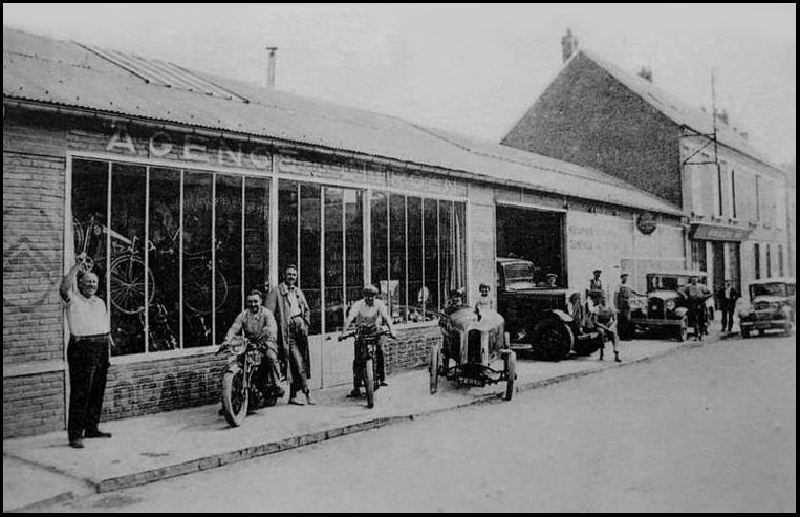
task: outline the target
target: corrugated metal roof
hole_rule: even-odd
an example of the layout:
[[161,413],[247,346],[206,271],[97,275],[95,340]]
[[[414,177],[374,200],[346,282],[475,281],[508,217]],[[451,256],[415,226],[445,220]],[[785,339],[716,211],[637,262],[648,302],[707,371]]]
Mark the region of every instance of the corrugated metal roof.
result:
[[509,182],[532,189],[676,215],[681,214],[678,208],[607,174],[532,153],[416,125],[399,118],[323,102],[292,94],[185,69],[174,65],[103,49],[88,48],[75,43],[52,40],[4,27],[3,97],[81,108],[198,127],[279,139],[468,173],[479,179],[492,182]]
[[[702,134],[712,134],[714,129],[713,114],[684,102],[636,74],[630,73],[598,56],[593,52],[583,49],[578,52],[605,70],[621,83],[671,120],[679,125],[689,127]],[[758,151],[740,134],[727,124],[717,121],[717,141],[745,154],[771,167],[782,170]]]

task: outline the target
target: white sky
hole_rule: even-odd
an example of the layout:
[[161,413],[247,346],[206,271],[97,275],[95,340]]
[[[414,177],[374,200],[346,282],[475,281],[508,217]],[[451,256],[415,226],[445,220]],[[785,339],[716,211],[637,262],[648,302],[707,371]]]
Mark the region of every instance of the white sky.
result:
[[779,164],[796,160],[796,4],[538,4],[3,4],[3,25],[58,39],[70,39],[170,61],[192,68],[263,84],[266,79],[266,45],[278,46],[277,88],[329,101],[398,116],[417,123],[497,141],[517,122],[561,67],[561,37],[570,26],[583,47],[633,73],[643,65],[652,67],[654,83],[693,105],[711,106],[710,70],[716,75],[717,106],[730,112],[731,125],[750,132],[752,143]]

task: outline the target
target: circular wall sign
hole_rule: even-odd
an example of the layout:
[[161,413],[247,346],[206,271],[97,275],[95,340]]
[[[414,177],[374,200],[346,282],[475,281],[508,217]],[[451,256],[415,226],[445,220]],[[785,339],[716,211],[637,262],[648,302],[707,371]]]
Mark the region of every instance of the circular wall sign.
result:
[[655,218],[652,213],[648,212],[642,212],[637,218],[637,227],[642,234],[648,235],[652,234],[656,228],[656,222]]

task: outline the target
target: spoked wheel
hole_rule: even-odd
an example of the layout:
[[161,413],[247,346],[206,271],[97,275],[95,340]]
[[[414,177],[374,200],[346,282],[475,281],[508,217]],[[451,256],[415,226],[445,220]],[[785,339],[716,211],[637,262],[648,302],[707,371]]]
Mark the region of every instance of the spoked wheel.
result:
[[430,393],[435,394],[438,390],[438,383],[439,371],[441,363],[441,346],[439,343],[435,343],[431,349],[429,366],[430,382]]
[[504,354],[504,367],[506,378],[506,387],[504,395],[504,400],[508,401],[512,400],[515,386],[516,376],[515,367],[516,359],[516,355],[514,351],[509,351]]
[[[198,264],[190,269],[188,275],[184,275],[184,301],[186,305],[190,310],[199,315],[208,315],[212,313],[212,290],[210,272],[211,268],[210,264]],[[215,296],[215,305],[217,310],[221,309],[224,305],[227,299],[229,292],[228,283],[224,276],[217,270],[215,270],[214,282]]]
[[574,337],[569,327],[562,322],[554,320],[546,320],[537,324],[534,331],[535,340],[537,347],[541,349],[541,354],[545,360],[555,361],[559,361],[565,358],[572,347]]
[[244,385],[244,372],[238,368],[232,371],[227,371],[223,374],[222,385],[222,397],[223,413],[227,422],[234,427],[239,427],[247,414],[248,404],[248,391]]
[[155,281],[151,270],[147,268],[142,260],[136,257],[122,256],[113,261],[110,268],[110,288],[112,305],[126,314],[136,314],[145,307],[145,281],[148,281],[148,302],[152,302],[155,294]]
[[374,382],[374,374],[373,365],[374,363],[372,358],[368,358],[365,363],[364,379],[367,403],[367,408],[373,408],[374,404],[374,393],[375,389]]

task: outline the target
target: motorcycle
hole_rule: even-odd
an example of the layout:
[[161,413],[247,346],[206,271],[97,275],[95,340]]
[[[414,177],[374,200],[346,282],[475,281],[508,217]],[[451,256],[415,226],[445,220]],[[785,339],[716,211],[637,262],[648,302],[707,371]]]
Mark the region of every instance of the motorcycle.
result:
[[367,408],[374,408],[375,391],[379,386],[375,380],[377,376],[376,363],[376,347],[379,340],[382,336],[390,334],[387,329],[379,329],[374,326],[358,326],[341,336],[337,340],[342,341],[351,337],[355,337],[355,354],[353,366],[356,377],[359,385],[363,384],[366,392]]
[[275,379],[271,371],[267,368],[261,368],[262,362],[262,352],[258,344],[244,337],[237,336],[223,342],[216,354],[225,352],[229,354],[229,359],[223,370],[221,390],[222,413],[228,423],[233,427],[239,427],[248,413],[262,407],[271,407],[275,405],[280,395],[279,379]]

